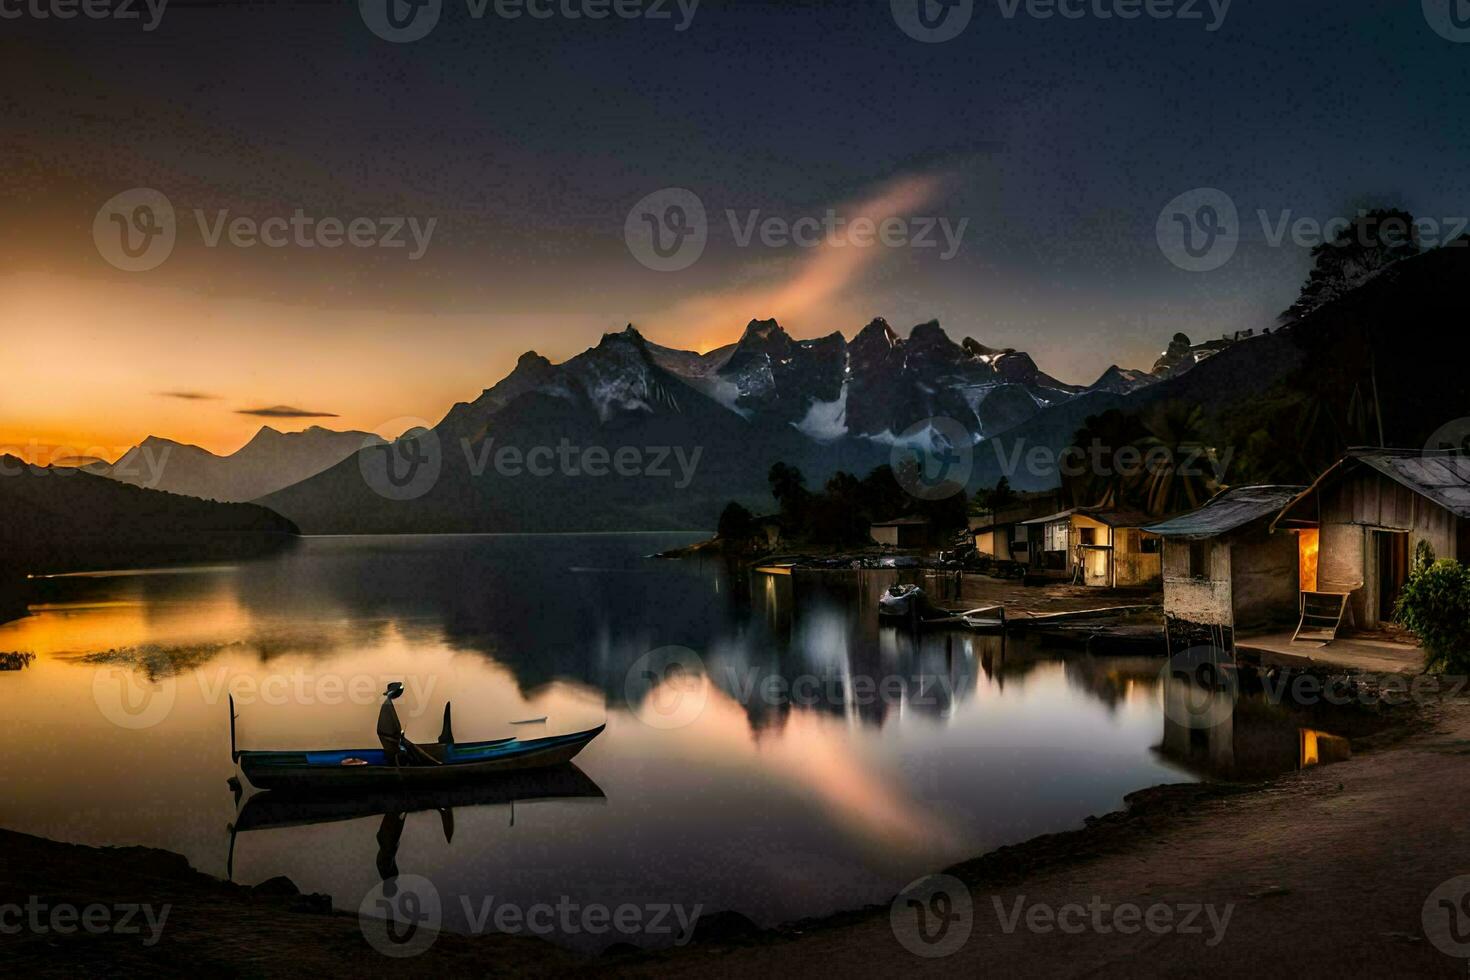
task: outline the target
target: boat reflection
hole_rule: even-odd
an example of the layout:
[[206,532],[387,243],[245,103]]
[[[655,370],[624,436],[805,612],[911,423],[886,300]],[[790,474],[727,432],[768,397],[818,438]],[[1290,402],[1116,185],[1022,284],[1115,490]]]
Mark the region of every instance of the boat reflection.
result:
[[381,815],[382,819],[376,836],[378,847],[375,862],[379,877],[386,883],[399,875],[397,855],[407,816],[415,812],[438,811],[446,844],[452,844],[455,826],[454,809],[510,805],[510,825],[515,826],[515,804],[571,800],[603,805],[607,799],[600,786],[572,763],[556,768],[508,773],[461,786],[319,796],[305,796],[273,789],[251,795],[228,828],[230,839],[226,865],[228,880],[232,880],[237,836],[242,833],[343,822]]

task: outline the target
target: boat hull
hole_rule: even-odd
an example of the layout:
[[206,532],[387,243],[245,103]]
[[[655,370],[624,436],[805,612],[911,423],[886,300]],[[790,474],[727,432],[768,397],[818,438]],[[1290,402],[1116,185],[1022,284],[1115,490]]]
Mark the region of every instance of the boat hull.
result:
[[[440,765],[393,766],[385,764],[382,749],[336,750],[325,752],[240,752],[239,762],[243,774],[255,788],[296,791],[351,790],[400,787],[411,788],[455,785],[497,774],[554,767],[568,763],[606,727],[602,726],[575,734],[525,741],[512,739],[448,746],[446,761]],[[344,765],[342,759],[363,759],[368,764]],[[431,750],[443,750],[444,746],[425,746]]]

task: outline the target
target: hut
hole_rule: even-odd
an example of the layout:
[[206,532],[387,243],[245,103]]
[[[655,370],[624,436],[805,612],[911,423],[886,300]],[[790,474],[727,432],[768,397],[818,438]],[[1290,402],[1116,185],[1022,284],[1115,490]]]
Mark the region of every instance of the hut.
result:
[[932,542],[932,531],[929,519],[922,517],[906,517],[887,521],[873,523],[870,528],[870,535],[877,544],[903,549],[927,548]]
[[1026,521],[1055,511],[1060,505],[1058,490],[1047,491],[1018,493],[1004,505],[978,513],[970,518],[970,530],[974,538],[976,551],[1000,561],[1014,561],[1024,565],[1031,563]]
[[1271,522],[1305,488],[1273,485],[1236,487],[1220,492],[1199,509],[1144,529],[1163,540],[1162,563],[1166,633],[1171,651],[1207,643],[1222,649],[1233,649],[1236,631],[1295,621],[1298,609],[1297,542],[1289,533],[1272,534]]
[[1161,561],[1158,537],[1144,529],[1153,519],[1140,512],[1114,508],[1090,507],[1072,509],[1025,522],[1031,541],[1031,567],[1037,572],[1054,574],[1088,586],[1119,588],[1147,586],[1156,583],[1161,575]]
[[1410,563],[1420,541],[1428,542],[1438,558],[1470,559],[1470,458],[1451,452],[1355,448],[1285,506],[1271,526],[1297,534],[1298,580],[1304,603],[1308,596],[1341,596],[1341,626],[1372,630],[1391,620],[1395,602],[1406,581]]

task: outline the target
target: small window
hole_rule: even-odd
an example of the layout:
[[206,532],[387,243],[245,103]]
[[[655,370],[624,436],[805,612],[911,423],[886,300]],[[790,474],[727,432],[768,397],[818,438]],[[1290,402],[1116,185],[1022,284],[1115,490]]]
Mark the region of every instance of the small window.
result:
[[1139,552],[1145,554],[1159,554],[1161,551],[1161,543],[1162,539],[1155,537],[1141,537],[1139,544]]
[[1189,575],[1193,578],[1208,578],[1209,570],[1208,566],[1209,548],[1207,542],[1189,542]]
[[1096,544],[1096,529],[1089,527],[1079,528],[1080,544],[1086,546]]

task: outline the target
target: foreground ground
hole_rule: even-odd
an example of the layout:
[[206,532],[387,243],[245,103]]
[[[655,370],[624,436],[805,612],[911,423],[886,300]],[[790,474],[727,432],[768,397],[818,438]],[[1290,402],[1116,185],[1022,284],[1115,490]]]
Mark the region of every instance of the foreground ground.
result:
[[[1425,731],[1346,763],[1311,768],[1254,789],[1195,788],[1138,793],[1134,812],[1097,821],[1086,831],[1039,840],[949,870],[967,886],[973,902],[972,933],[959,950],[942,959],[920,959],[899,943],[887,907],[777,943],[688,950],[637,966],[641,974],[750,976],[768,974],[892,975],[926,967],[964,975],[1083,977],[1300,975],[1313,977],[1466,976],[1468,962],[1442,953],[1425,934],[1424,906],[1433,891],[1448,879],[1470,872],[1470,824],[1461,815],[1470,793],[1470,705],[1460,702],[1436,709]],[[1021,896],[1025,905],[1108,904],[1233,907],[1221,940],[1209,945],[1216,932],[1202,914],[1202,934],[1083,930],[1076,934],[1003,929],[995,900],[1010,914]],[[1455,924],[1470,927],[1470,915]]]
[[[920,970],[1008,976],[1183,976],[1276,974],[1310,976],[1465,976],[1468,963],[1442,953],[1425,934],[1424,905],[1438,885],[1470,869],[1470,826],[1461,811],[1470,794],[1470,704],[1459,701],[1431,708],[1416,732],[1341,764],[1311,768],[1257,787],[1171,787],[1134,794],[1130,810],[1094,821],[1084,830],[1011,847],[948,871],[967,887],[973,906],[968,939],[946,958],[920,959],[899,941],[886,906],[736,942],[703,942],[656,956],[579,959],[533,939],[442,937],[424,954],[411,960],[385,960],[365,943],[354,915],[326,913],[322,902],[294,895],[279,883],[256,889],[227,885],[190,870],[179,857],[145,849],[92,849],[0,832],[0,906],[35,894],[53,903],[170,903],[174,906],[157,946],[143,947],[138,937],[0,934],[0,957],[15,974],[80,972],[248,975],[416,975],[559,974],[607,970],[636,975],[896,975]],[[1002,929],[993,899],[1010,913],[1023,895],[1024,906],[1082,904],[1230,908],[1223,932],[1199,915],[1200,933],[1046,932]]]

